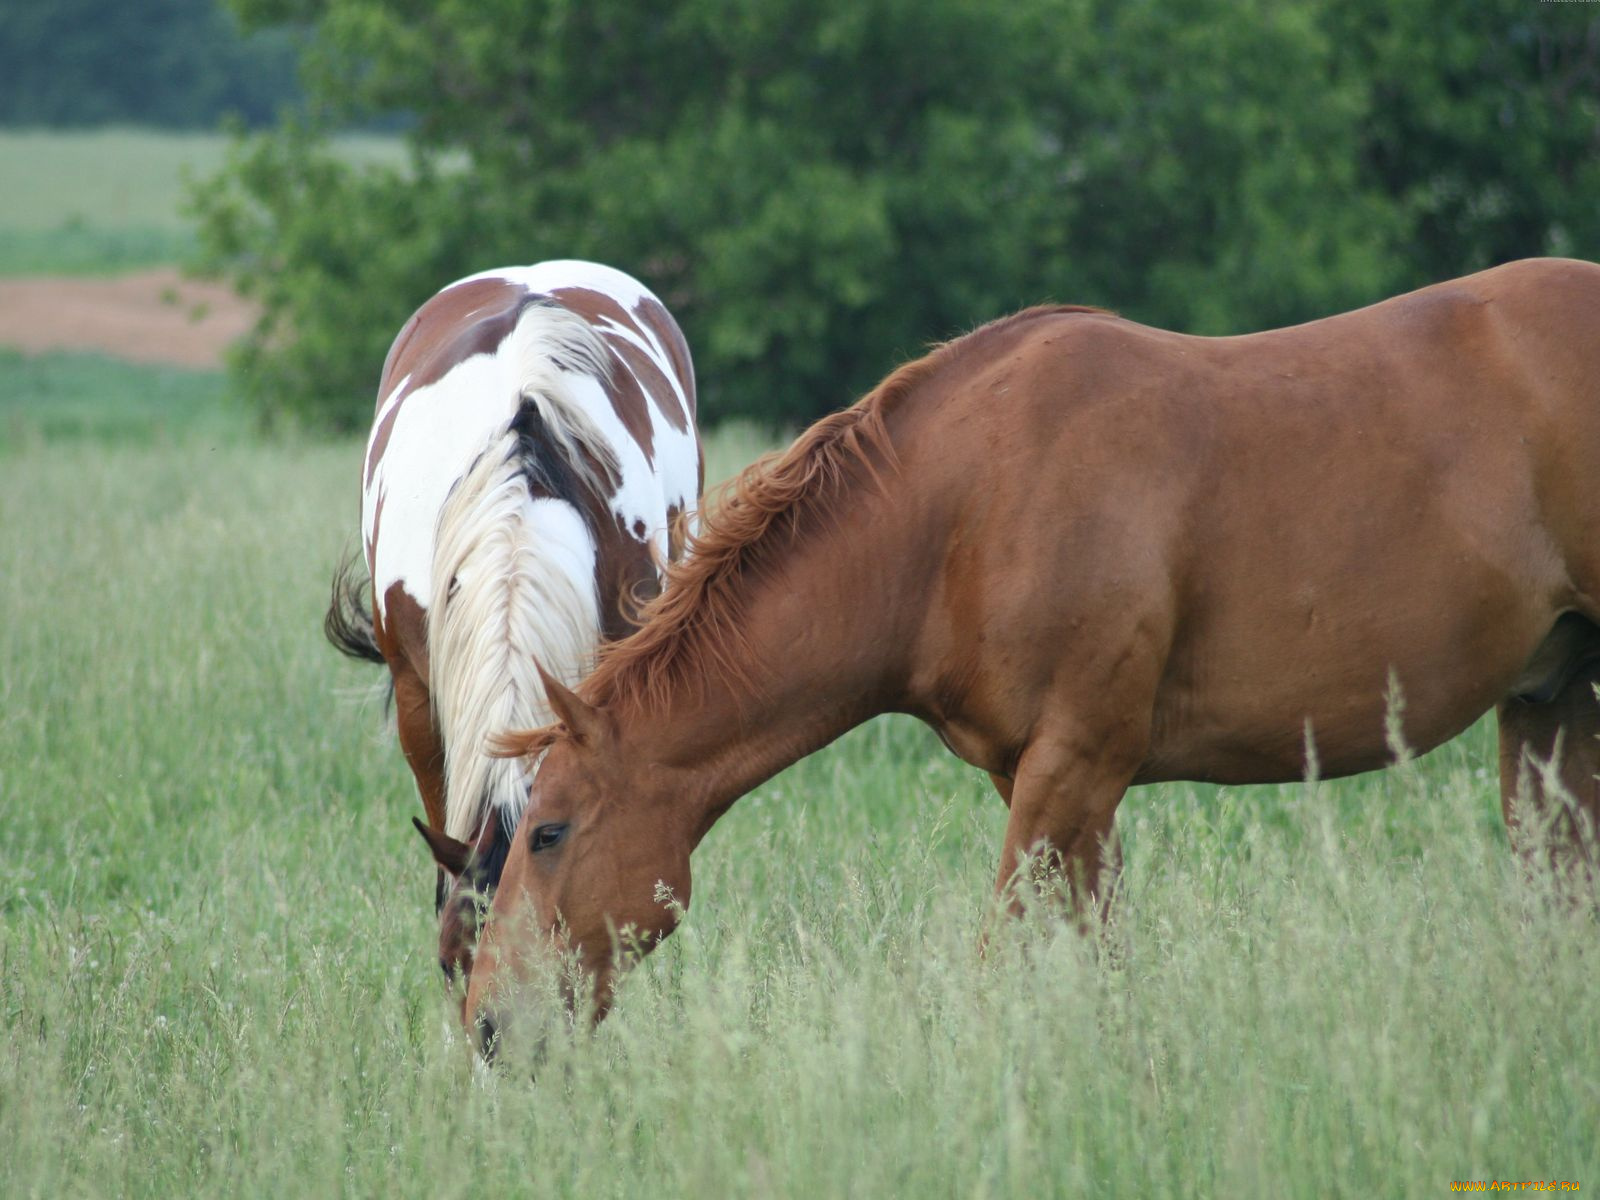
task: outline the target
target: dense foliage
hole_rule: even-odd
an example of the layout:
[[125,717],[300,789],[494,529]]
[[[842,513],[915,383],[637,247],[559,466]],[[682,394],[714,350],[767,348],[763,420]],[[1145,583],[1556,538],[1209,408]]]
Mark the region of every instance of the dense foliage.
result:
[[97,0],[7,0],[0,8],[0,124],[79,127],[111,123],[156,125],[171,128],[213,128],[224,114],[236,116],[254,125],[266,125],[299,97],[294,36],[285,30],[243,35],[235,18],[215,0],[141,0],[137,3],[106,4]]
[[[237,0],[250,21],[299,23],[313,30],[308,68],[319,116],[240,145],[233,165],[196,197],[209,261],[265,301],[265,320],[236,363],[240,382],[263,409],[342,427],[362,423],[387,343],[411,309],[446,280],[488,265],[573,255],[605,260],[645,278],[683,321],[695,351],[708,417],[746,414],[777,422],[808,418],[848,400],[922,345],[1024,304],[1049,299],[1105,304],[1141,320],[1198,332],[1231,332],[1305,319],[1507,258],[1542,253],[1600,254],[1600,17],[1589,7],[1496,0],[1466,7],[1440,0],[1202,0],[1183,6],[1124,0],[690,0],[665,7],[628,0]],[[318,129],[395,111],[413,113],[411,168],[355,168],[327,153]]]

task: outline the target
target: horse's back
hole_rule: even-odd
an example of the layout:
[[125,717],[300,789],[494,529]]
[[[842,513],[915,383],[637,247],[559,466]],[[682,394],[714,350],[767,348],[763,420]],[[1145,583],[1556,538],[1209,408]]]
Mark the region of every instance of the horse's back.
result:
[[1222,528],[1253,507],[1293,498],[1333,517],[1377,493],[1451,485],[1525,499],[1585,464],[1600,466],[1600,265],[1556,259],[1520,261],[1305,325],[1232,337],[1195,337],[1152,328],[1104,314],[1045,314],[974,364],[939,421],[946,433],[957,422],[982,421],[987,437],[948,439],[984,493],[1005,475],[1023,504],[1047,493],[1090,506],[1136,509],[1152,495],[1206,514]]
[[[1143,677],[1155,704],[1147,778],[1205,775],[1244,781],[1296,775],[1309,720],[1331,772],[1382,764],[1385,692],[1396,677],[1409,703],[1407,735],[1426,746],[1454,733],[1512,690],[1562,611],[1600,617],[1600,492],[1588,485],[1600,467],[1600,267],[1557,260],[1516,263],[1299,327],[1228,338],[1191,338],[1100,315],[1047,314],[1001,335],[949,378],[916,436],[938,453],[955,546],[982,566],[952,609],[980,625],[1013,695],[1043,698],[1097,678],[1106,689]],[[1025,728],[1040,717],[1020,703],[994,723]]]

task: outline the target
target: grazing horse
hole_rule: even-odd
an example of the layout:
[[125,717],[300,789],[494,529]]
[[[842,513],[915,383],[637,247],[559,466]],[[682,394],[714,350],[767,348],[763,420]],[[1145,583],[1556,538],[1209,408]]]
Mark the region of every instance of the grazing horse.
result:
[[860,402],[810,428],[782,456],[755,464],[702,517],[701,530],[634,635],[609,648],[576,693],[551,682],[560,725],[499,738],[500,753],[545,756],[507,860],[467,999],[481,1039],[516,1015],[507,998],[554,948],[577,958],[602,1014],[625,947],[646,950],[670,932],[690,897],[690,853],[723,812],[746,791],[875,714],[899,710],[924,719],[956,755],[990,774],[1009,809],[998,886],[1015,899],[1019,868],[1054,864],[1080,902],[1095,896],[1115,810],[1129,785],[1183,779],[1240,784],[1301,779],[1310,742],[1326,777],[1384,766],[1386,698],[1398,682],[1410,744],[1431,749],[1498,705],[1504,811],[1513,828],[1541,810],[1574,830],[1600,813],[1595,778],[1600,762],[1600,415],[1600,267],[1565,259],[1514,263],[1314,323],[1241,337],[1203,338],[1158,331],[1091,308],[1039,307],[999,320],[902,367]]
[[428,823],[417,822],[439,865],[440,963],[448,977],[468,975],[482,897],[492,893],[528,792],[533,767],[487,756],[484,740],[497,730],[553,720],[534,662],[561,680],[576,681],[592,668],[599,643],[631,631],[641,603],[659,591],[660,573],[683,554],[687,511],[699,495],[703,465],[695,427],[696,393],[689,351],[677,324],[651,292],[619,270],[583,261],[553,261],[477,274],[439,291],[408,320],[388,352],[361,478],[365,565],[372,592],[369,610],[353,558],[336,577],[325,630],[340,650],[390,667],[400,744],[422,798]]

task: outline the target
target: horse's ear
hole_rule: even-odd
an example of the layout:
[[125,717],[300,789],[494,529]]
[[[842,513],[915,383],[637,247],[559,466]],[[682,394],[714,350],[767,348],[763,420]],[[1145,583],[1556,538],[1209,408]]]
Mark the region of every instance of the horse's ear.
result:
[[547,698],[553,711],[566,727],[573,739],[581,744],[592,747],[603,742],[610,732],[607,720],[599,710],[582,699],[544,670],[541,664],[535,662]]
[[413,823],[429,847],[437,864],[453,876],[459,876],[465,871],[471,852],[470,846],[430,827],[413,815]]

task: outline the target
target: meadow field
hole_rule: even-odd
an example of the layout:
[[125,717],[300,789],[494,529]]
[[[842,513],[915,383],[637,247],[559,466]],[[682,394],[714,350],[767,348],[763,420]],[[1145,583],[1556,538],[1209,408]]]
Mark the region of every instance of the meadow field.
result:
[[[231,140],[223,134],[195,133],[182,134],[138,129],[89,130],[76,132],[0,129],[0,275],[28,273],[98,274],[177,261],[191,251],[195,240],[184,210],[189,182],[212,175],[225,164]],[[375,135],[349,135],[338,140],[338,152],[352,162],[401,166],[406,158],[399,139]]]
[[[907,1195],[1288,1196],[1445,1194],[1452,1180],[1600,1181],[1600,951],[1594,919],[1557,905],[1515,869],[1498,824],[1487,726],[1400,770],[1339,783],[1272,789],[1142,788],[1124,805],[1125,889],[1107,953],[1047,919],[1021,924],[978,957],[1005,810],[983,781],[910,720],[878,720],[780,776],[737,805],[695,855],[695,904],[685,928],[629,978],[607,1023],[557,1044],[539,1079],[476,1075],[461,1039],[446,1036],[446,999],[434,959],[431,866],[407,819],[420,809],[367,671],[338,657],[319,637],[327,578],[355,527],[357,444],[256,440],[243,420],[190,399],[193,418],[137,429],[118,402],[142,372],[79,364],[79,374],[12,404],[0,454],[0,1147],[0,1195]],[[729,472],[756,449],[748,437],[713,437],[713,472]],[[58,423],[49,414],[74,390],[82,421]]]
[[[1126,863],[1115,921],[1099,945],[1048,917],[995,925],[989,903],[1006,810],[985,781],[909,719],[875,720],[736,804],[696,853],[694,903],[683,929],[627,979],[609,1020],[555,1041],[537,1079],[474,1069],[435,964],[432,865],[408,820],[421,809],[386,719],[376,671],[341,659],[320,637],[329,574],[355,540],[359,444],[258,436],[215,374],[0,352],[0,1196],[1140,1197],[1446,1196],[1454,1181],[1600,1185],[1600,926],[1517,869],[1499,822],[1492,724],[1399,769],[1351,780],[1252,790],[1167,784],[1133,791],[1120,816]],[[711,475],[728,475],[763,447],[748,430],[711,434]],[[89,216],[110,237],[145,226]],[[0,204],[0,232],[24,220]]]

